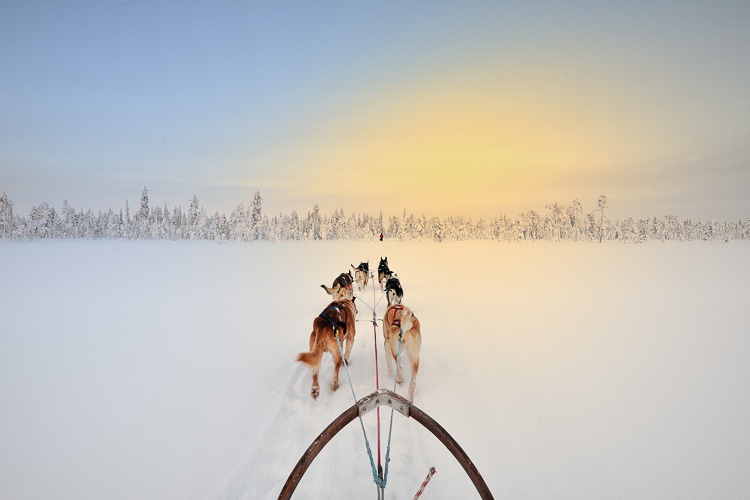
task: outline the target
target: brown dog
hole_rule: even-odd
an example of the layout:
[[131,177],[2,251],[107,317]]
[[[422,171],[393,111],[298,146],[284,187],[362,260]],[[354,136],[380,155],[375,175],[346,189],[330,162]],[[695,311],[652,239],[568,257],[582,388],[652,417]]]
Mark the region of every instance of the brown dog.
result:
[[[403,380],[402,370],[404,363],[404,352],[408,353],[412,373],[409,388],[409,400],[413,401],[417,374],[419,367],[419,353],[421,345],[421,339],[420,322],[409,308],[399,304],[395,304],[388,307],[384,316],[384,347],[386,354],[388,373],[393,376],[393,370],[391,362],[391,356],[399,363],[397,380],[400,384]],[[399,332],[401,332],[402,343],[401,348],[401,359],[398,361],[399,339]]]
[[321,363],[324,352],[331,352],[334,363],[333,390],[337,390],[339,371],[343,362],[338,343],[335,335],[337,334],[343,348],[344,342],[346,341],[345,353],[343,358],[348,363],[350,354],[353,346],[355,334],[355,319],[357,308],[349,290],[349,297],[331,303],[313,322],[313,329],[309,340],[310,352],[300,353],[295,360],[306,363],[312,370],[312,384],[311,395],[316,400],[320,391],[318,376]]

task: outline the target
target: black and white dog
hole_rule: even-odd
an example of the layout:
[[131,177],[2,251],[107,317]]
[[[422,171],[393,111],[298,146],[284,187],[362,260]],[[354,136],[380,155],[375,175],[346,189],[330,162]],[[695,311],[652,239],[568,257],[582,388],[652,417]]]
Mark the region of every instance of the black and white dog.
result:
[[380,261],[378,268],[378,277],[381,288],[382,291],[385,282],[392,277],[393,273],[389,268],[387,257],[384,258],[381,256]]
[[389,306],[401,304],[402,299],[404,294],[400,281],[398,277],[394,275],[388,279],[385,288],[385,292],[387,297],[388,305]]

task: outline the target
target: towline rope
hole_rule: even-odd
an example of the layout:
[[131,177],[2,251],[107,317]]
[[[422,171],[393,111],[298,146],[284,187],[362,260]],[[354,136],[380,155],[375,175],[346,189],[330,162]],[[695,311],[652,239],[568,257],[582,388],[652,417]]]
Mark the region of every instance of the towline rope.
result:
[[[383,484],[382,488],[385,488],[386,483],[387,483],[391,444],[394,409],[391,408],[388,442],[385,463],[385,470],[383,478]],[[396,367],[394,378],[394,387],[393,392],[396,393],[396,388],[400,363],[400,358],[402,342],[402,332],[401,325],[399,325],[399,336],[398,340],[399,344],[398,349]]]
[[[373,319],[374,342],[375,360],[376,390],[379,390],[379,368],[377,348],[377,323],[376,312],[375,310],[380,301],[375,302],[376,294],[374,283],[374,272],[370,272],[370,280],[372,284],[373,292],[373,301],[375,305],[372,309]],[[377,433],[378,455],[378,475],[381,480],[383,480],[383,470],[381,462],[381,433],[380,406],[377,409]],[[383,490],[385,486],[385,482],[379,489],[379,493],[382,497],[384,495]]]
[[[376,469],[369,442],[361,416],[359,418],[372,471],[374,481],[378,487],[378,499],[384,498],[384,492],[387,482],[390,454],[392,434],[392,429],[394,409],[392,407],[390,419],[388,442],[386,452],[384,471],[381,462],[380,409],[378,406],[377,414],[378,465]],[[369,308],[373,314],[372,322],[374,329],[375,364],[376,372],[376,389],[379,390],[379,376],[377,346],[377,323],[376,308],[385,296],[387,292],[383,292],[380,299],[375,303],[375,307],[371,307],[365,301],[355,294],[352,286],[351,291],[354,297],[360,299],[360,302]],[[348,369],[348,365],[344,357],[341,342],[338,336],[338,329],[334,329],[334,333],[344,365],[352,394],[356,405],[357,401],[350,375]],[[398,380],[398,372],[400,364],[400,360],[403,332],[399,323],[398,348],[393,392],[395,393]],[[371,271],[371,278],[373,285],[373,299],[375,302],[376,294],[374,283],[374,275]]]
[[[352,289],[352,294],[357,298],[361,300],[359,301],[372,311],[373,320],[372,318],[374,338],[376,390],[379,390],[379,368],[377,346],[377,320],[376,308],[385,295],[385,291],[381,296],[380,300],[376,300],[376,290],[374,284],[374,272],[370,270],[370,282],[372,283],[373,293],[373,299],[374,307],[370,307],[365,301],[354,293],[353,286]],[[383,476],[383,470],[381,460],[381,430],[380,409],[378,406],[377,411],[377,445],[378,470],[377,470],[379,478],[382,482]]]
[[[372,471],[374,482],[378,485],[380,489],[384,489],[385,485],[384,481],[378,476],[375,466],[369,442],[361,415],[359,418],[365,441],[366,448]],[[348,369],[348,364],[344,356],[340,339],[338,335],[338,328],[334,328],[334,336],[336,339],[339,350],[345,369],[354,401],[356,406],[357,401],[350,375]]]

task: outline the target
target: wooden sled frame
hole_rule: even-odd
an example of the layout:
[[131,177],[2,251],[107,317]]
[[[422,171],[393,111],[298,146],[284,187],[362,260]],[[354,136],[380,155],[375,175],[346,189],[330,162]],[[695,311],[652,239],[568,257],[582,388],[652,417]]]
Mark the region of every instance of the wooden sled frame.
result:
[[437,437],[459,462],[475,486],[482,500],[494,500],[490,491],[482,477],[472,462],[460,446],[442,426],[406,399],[386,389],[381,389],[361,399],[337,418],[315,439],[302,456],[288,478],[278,497],[279,500],[289,500],[309,466],[322,449],[336,434],[357,417],[361,417],[372,410],[383,405],[389,406],[400,413],[415,420]]

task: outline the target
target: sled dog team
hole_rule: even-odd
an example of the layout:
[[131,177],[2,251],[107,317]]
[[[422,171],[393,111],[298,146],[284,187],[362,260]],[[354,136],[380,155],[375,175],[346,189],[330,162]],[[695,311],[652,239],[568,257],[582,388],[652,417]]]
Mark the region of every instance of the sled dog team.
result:
[[[360,263],[356,268],[351,264],[354,275],[350,271],[340,274],[333,282],[332,286],[320,285],[332,297],[332,301],[314,320],[309,342],[310,351],[298,354],[296,360],[304,363],[312,369],[312,384],[311,395],[315,400],[320,395],[320,389],[318,376],[323,354],[330,351],[334,361],[333,390],[338,388],[339,371],[344,361],[348,364],[355,336],[355,318],[358,311],[355,303],[356,299],[353,292],[353,283],[356,282],[359,291],[363,290],[368,284],[369,261]],[[381,257],[378,269],[378,282],[381,289],[386,295],[388,306],[383,318],[383,332],[388,372],[392,377],[394,373],[392,363],[397,360],[399,345],[399,333],[401,333],[401,358],[398,366],[397,383],[403,383],[403,365],[407,355],[411,366],[411,378],[409,386],[409,400],[413,400],[417,373],[419,366],[419,354],[421,343],[420,323],[412,310],[401,303],[404,293],[398,277],[390,269],[386,258]],[[343,352],[343,359],[339,347],[339,343]]]

